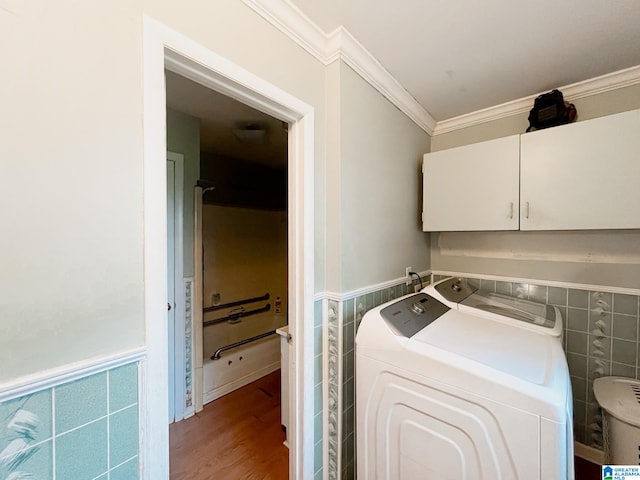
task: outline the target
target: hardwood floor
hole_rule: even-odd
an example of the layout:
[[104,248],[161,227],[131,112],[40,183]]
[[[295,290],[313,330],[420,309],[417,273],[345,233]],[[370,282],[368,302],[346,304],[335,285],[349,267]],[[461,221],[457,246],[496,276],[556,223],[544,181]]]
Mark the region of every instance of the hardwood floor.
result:
[[170,480],[284,480],[288,478],[288,449],[283,444],[285,436],[280,423],[280,370],[271,374],[206,405],[203,411],[186,420],[170,425]]
[[[170,425],[170,464],[171,480],[288,480],[288,450],[282,443],[285,437],[280,424],[280,370],[206,405],[202,412],[186,420]],[[576,480],[597,480],[601,479],[600,466],[575,457]]]

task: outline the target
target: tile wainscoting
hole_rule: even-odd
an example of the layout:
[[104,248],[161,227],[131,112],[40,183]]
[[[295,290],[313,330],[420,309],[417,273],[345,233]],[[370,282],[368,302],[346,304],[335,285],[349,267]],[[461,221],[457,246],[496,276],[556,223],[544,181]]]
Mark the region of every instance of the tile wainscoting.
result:
[[96,372],[75,380],[52,385],[42,389],[0,402],[0,478],[36,478],[42,480],[130,480],[139,478],[139,445],[138,360]]
[[[561,311],[564,319],[564,345],[571,377],[574,405],[574,435],[577,442],[601,450],[603,445],[601,412],[593,394],[593,382],[596,378],[611,375],[640,378],[640,291],[603,286],[586,286],[539,281],[512,281],[505,277],[482,278],[477,275],[463,275],[459,273],[434,272],[433,281],[453,275],[468,278],[484,291],[500,293],[553,305]],[[414,291],[415,282],[410,287],[399,281],[394,285],[370,290],[362,294],[345,294],[324,302],[322,306],[326,330],[326,390],[325,394],[328,429],[326,435],[328,479],[355,479],[355,335],[366,311],[390,300]]]
[[[365,312],[376,306],[414,291],[419,282],[415,280],[408,286],[402,278],[381,287],[361,290],[355,293],[338,296],[334,294],[326,294],[321,304],[324,329],[324,336],[320,341],[324,341],[325,363],[323,398],[326,406],[325,411],[327,416],[324,434],[326,477],[330,480],[341,478],[355,478],[355,380],[354,376],[355,366],[355,334]],[[424,286],[428,284],[428,277],[423,276]]]

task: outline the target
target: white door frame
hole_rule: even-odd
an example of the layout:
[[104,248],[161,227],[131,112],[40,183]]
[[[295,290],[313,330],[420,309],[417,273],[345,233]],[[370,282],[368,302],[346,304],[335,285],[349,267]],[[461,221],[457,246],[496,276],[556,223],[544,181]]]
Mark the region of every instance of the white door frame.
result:
[[144,480],[169,479],[169,472],[167,365],[166,290],[167,286],[166,243],[166,100],[164,80],[165,68],[289,123],[288,216],[288,255],[289,327],[293,340],[290,352],[290,388],[289,476],[293,479],[313,478],[314,469],[314,415],[313,356],[314,248],[313,244],[314,176],[314,109],[309,105],[195,42],[145,15],[143,28],[144,160],[144,279],[145,329],[148,355],[142,366],[141,390],[140,453]]

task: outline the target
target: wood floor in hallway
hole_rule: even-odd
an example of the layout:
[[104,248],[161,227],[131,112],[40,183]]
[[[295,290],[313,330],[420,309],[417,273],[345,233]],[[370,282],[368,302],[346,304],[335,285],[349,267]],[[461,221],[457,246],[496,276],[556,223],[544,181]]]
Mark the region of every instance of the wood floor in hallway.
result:
[[170,425],[170,480],[286,480],[288,476],[288,449],[283,444],[285,437],[280,421],[280,370],[273,373],[206,405],[203,411],[186,420]]

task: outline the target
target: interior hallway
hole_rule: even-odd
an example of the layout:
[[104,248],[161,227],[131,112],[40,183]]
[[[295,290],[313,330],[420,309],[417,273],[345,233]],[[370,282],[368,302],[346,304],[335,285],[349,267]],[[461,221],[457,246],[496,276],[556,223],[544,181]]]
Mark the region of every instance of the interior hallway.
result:
[[170,425],[170,480],[236,480],[241,479],[260,480],[264,479],[283,480],[288,478],[288,449],[283,444],[285,437],[280,421],[280,369],[207,405],[203,411],[186,420]]

